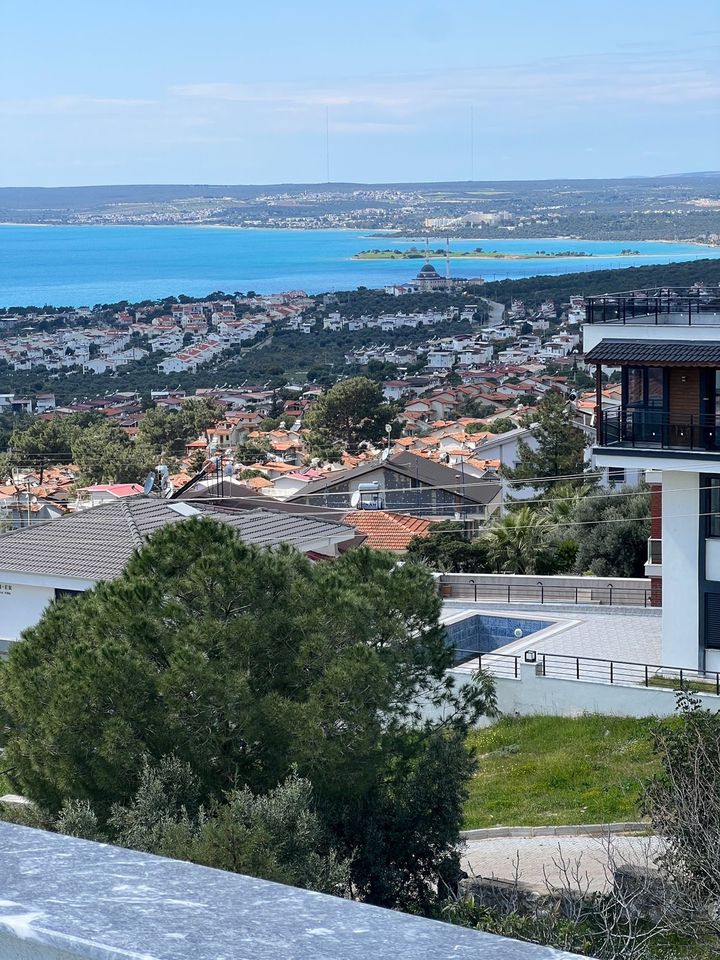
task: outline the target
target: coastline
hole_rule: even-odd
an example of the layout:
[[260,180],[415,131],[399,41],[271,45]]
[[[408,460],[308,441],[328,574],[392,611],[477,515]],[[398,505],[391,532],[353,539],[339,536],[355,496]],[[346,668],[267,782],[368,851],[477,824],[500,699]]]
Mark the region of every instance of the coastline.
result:
[[[358,240],[386,239],[409,243],[424,243],[426,238],[415,235],[405,235],[389,233],[366,233],[361,228],[349,227],[279,227],[271,226],[201,223],[37,223],[10,221],[0,221],[0,227],[49,228],[90,228],[88,227],[154,229],[187,228],[255,232],[254,231],[293,233],[359,233]],[[527,237],[514,235],[510,237],[491,238],[485,237],[453,237],[450,242],[489,242],[504,243],[508,241],[550,242],[606,243],[651,243],[675,245],[680,244],[716,250],[720,248],[720,244],[690,239],[650,238],[646,239],[626,238],[599,240],[594,238],[562,235],[542,237]],[[572,259],[552,256],[541,257],[519,254],[510,254],[494,257],[473,256],[469,253],[463,257],[455,255],[457,259],[547,259]],[[624,255],[609,252],[571,258],[577,260],[606,257],[619,257]],[[400,257],[354,257],[350,259],[368,260],[377,259],[417,259]],[[431,236],[430,240],[445,241],[445,236]],[[644,257],[653,255],[640,253],[635,257]],[[439,255],[431,259],[445,259]],[[454,259],[451,251],[450,259]]]
[[616,259],[634,259],[653,258],[653,254],[632,253],[627,254],[607,252],[598,254],[568,255],[506,254],[476,254],[456,255],[450,254],[448,258],[441,254],[430,255],[429,257],[377,256],[370,256],[354,255],[348,259],[358,262],[401,261],[407,262],[422,261],[437,261],[442,262],[446,259],[453,260],[510,261],[541,261],[580,261],[611,258]]

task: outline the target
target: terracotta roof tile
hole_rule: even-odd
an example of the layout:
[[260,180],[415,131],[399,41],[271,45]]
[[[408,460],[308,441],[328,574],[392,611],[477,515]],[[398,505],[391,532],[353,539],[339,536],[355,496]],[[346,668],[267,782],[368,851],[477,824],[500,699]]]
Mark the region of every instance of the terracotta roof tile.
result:
[[430,521],[411,516],[387,511],[360,510],[348,513],[343,519],[345,523],[352,525],[357,530],[367,536],[365,545],[377,549],[395,552],[404,552],[412,539],[416,536],[427,537],[431,525]]

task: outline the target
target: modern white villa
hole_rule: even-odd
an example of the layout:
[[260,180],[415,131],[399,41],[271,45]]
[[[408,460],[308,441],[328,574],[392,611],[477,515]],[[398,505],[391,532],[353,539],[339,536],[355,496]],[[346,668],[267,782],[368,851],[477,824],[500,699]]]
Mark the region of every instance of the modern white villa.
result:
[[[588,298],[584,337],[585,362],[595,366],[597,391],[596,417],[597,439],[593,452],[595,466],[651,471],[647,482],[661,486],[661,496],[652,498],[661,508],[661,516],[655,516],[647,573],[658,586],[662,575],[662,663],[710,672],[720,670],[720,289],[697,287],[682,289],[659,288]],[[622,405],[603,410],[601,374],[620,369],[622,381]],[[661,528],[661,549],[657,538]]]

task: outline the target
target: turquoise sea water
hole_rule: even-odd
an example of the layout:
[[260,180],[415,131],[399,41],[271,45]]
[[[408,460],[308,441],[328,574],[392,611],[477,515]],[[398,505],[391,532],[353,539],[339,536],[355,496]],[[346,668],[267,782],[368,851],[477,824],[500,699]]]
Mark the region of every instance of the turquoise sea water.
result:
[[[201,296],[215,290],[270,293],[299,288],[311,293],[408,281],[416,275],[421,261],[353,261],[352,255],[367,248],[407,248],[412,242],[370,237],[367,232],[338,230],[254,230],[202,227],[86,226],[46,227],[0,225],[0,306],[51,304],[73,306],[128,300],[133,301],[182,294]],[[580,250],[598,255],[591,259],[523,260],[451,260],[452,275],[468,277],[482,276],[487,280],[559,274],[720,256],[720,249],[685,243],[507,239],[453,241],[453,250],[471,250],[477,247],[524,255],[543,249],[547,251]],[[639,257],[618,257],[624,247],[641,251]],[[433,262],[444,274],[444,260]],[[444,241],[430,241],[437,248]]]

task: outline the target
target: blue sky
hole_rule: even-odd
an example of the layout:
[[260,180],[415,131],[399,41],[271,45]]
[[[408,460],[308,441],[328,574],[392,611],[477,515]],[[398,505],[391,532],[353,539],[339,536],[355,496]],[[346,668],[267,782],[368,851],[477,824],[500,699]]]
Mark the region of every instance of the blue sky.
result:
[[326,180],[325,123],[329,115],[330,179],[359,181],[434,180],[620,176],[720,169],[720,2],[716,0],[605,0],[591,4],[576,0],[432,0],[365,0],[361,3],[321,0],[251,3],[246,0],[36,0],[2,3],[3,52],[0,61],[0,185],[60,185],[114,183],[255,183]]

